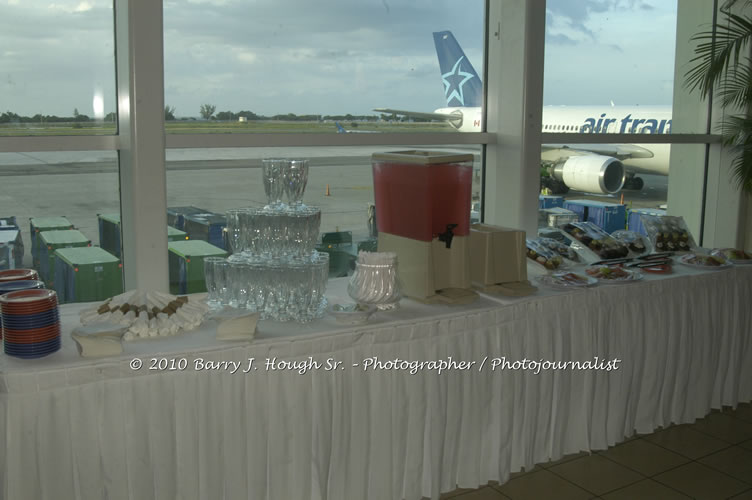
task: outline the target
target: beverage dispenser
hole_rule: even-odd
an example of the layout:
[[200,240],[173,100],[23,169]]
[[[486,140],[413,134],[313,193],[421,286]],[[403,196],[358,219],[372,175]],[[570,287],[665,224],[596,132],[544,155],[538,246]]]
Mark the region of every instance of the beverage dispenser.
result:
[[453,288],[470,288],[469,242],[473,168],[473,155],[413,150],[373,154],[372,161],[379,252],[396,252],[398,256],[398,268],[404,294],[417,299],[428,299],[441,290]]

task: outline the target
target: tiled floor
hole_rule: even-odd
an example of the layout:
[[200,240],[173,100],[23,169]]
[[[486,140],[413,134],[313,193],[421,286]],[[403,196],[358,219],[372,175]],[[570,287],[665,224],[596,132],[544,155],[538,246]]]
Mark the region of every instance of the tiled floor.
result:
[[627,500],[721,499],[752,500],[752,404],[746,403],[733,410],[729,408],[714,412],[693,424],[672,426],[648,435],[638,436],[605,451],[572,455],[556,462],[538,465],[529,472],[516,474],[504,485],[493,484],[474,490],[458,490],[442,495],[441,499],[464,500],[578,500],[582,499]]

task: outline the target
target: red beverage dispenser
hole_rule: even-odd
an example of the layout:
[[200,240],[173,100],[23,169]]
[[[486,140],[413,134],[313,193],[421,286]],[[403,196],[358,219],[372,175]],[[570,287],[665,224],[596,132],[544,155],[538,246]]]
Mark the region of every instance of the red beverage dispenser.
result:
[[413,150],[372,154],[372,162],[379,252],[397,252],[399,273],[405,295],[420,299],[429,299],[440,290],[454,288],[470,288],[469,250],[470,214],[472,197],[473,155]]

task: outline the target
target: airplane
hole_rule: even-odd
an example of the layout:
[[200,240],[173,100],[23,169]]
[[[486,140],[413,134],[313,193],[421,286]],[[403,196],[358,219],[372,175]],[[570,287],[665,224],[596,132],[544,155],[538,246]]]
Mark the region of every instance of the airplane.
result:
[[[541,160],[551,177],[542,179],[542,184],[556,194],[566,193],[571,189],[590,193],[605,194],[618,193],[621,189],[642,190],[645,181],[636,174],[668,175],[670,144],[573,144],[543,144]],[[433,33],[447,105],[430,113],[377,107],[374,111],[415,117],[424,119],[445,121],[460,132],[480,132],[482,125],[482,82],[450,30]],[[671,129],[672,112],[670,106],[615,106],[608,107],[588,106],[543,106],[542,133],[649,133],[669,134]]]

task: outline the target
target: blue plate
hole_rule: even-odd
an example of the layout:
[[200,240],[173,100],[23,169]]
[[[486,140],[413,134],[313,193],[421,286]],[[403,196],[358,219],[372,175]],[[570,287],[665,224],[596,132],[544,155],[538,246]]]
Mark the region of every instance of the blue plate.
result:
[[8,321],[4,319],[2,323],[4,329],[17,330],[29,330],[54,326],[60,323],[59,319],[51,318],[53,319],[44,320],[21,322],[16,322]]
[[6,353],[6,354],[17,358],[26,359],[31,359],[40,358],[51,354],[58,351],[59,347],[49,352],[40,352],[28,354],[20,354]]
[[55,310],[41,313],[25,315],[3,314],[2,316],[5,320],[19,322],[40,320],[54,318],[59,318],[59,313]]
[[7,316],[3,316],[3,323],[6,324],[22,325],[31,324],[51,322],[56,322],[60,320],[59,316],[55,315],[47,315],[49,316],[42,317],[22,319],[18,319],[11,317]]
[[31,314],[20,314],[4,313],[2,314],[4,318],[19,320],[31,320],[44,318],[51,317],[59,317],[59,312],[57,308]]

